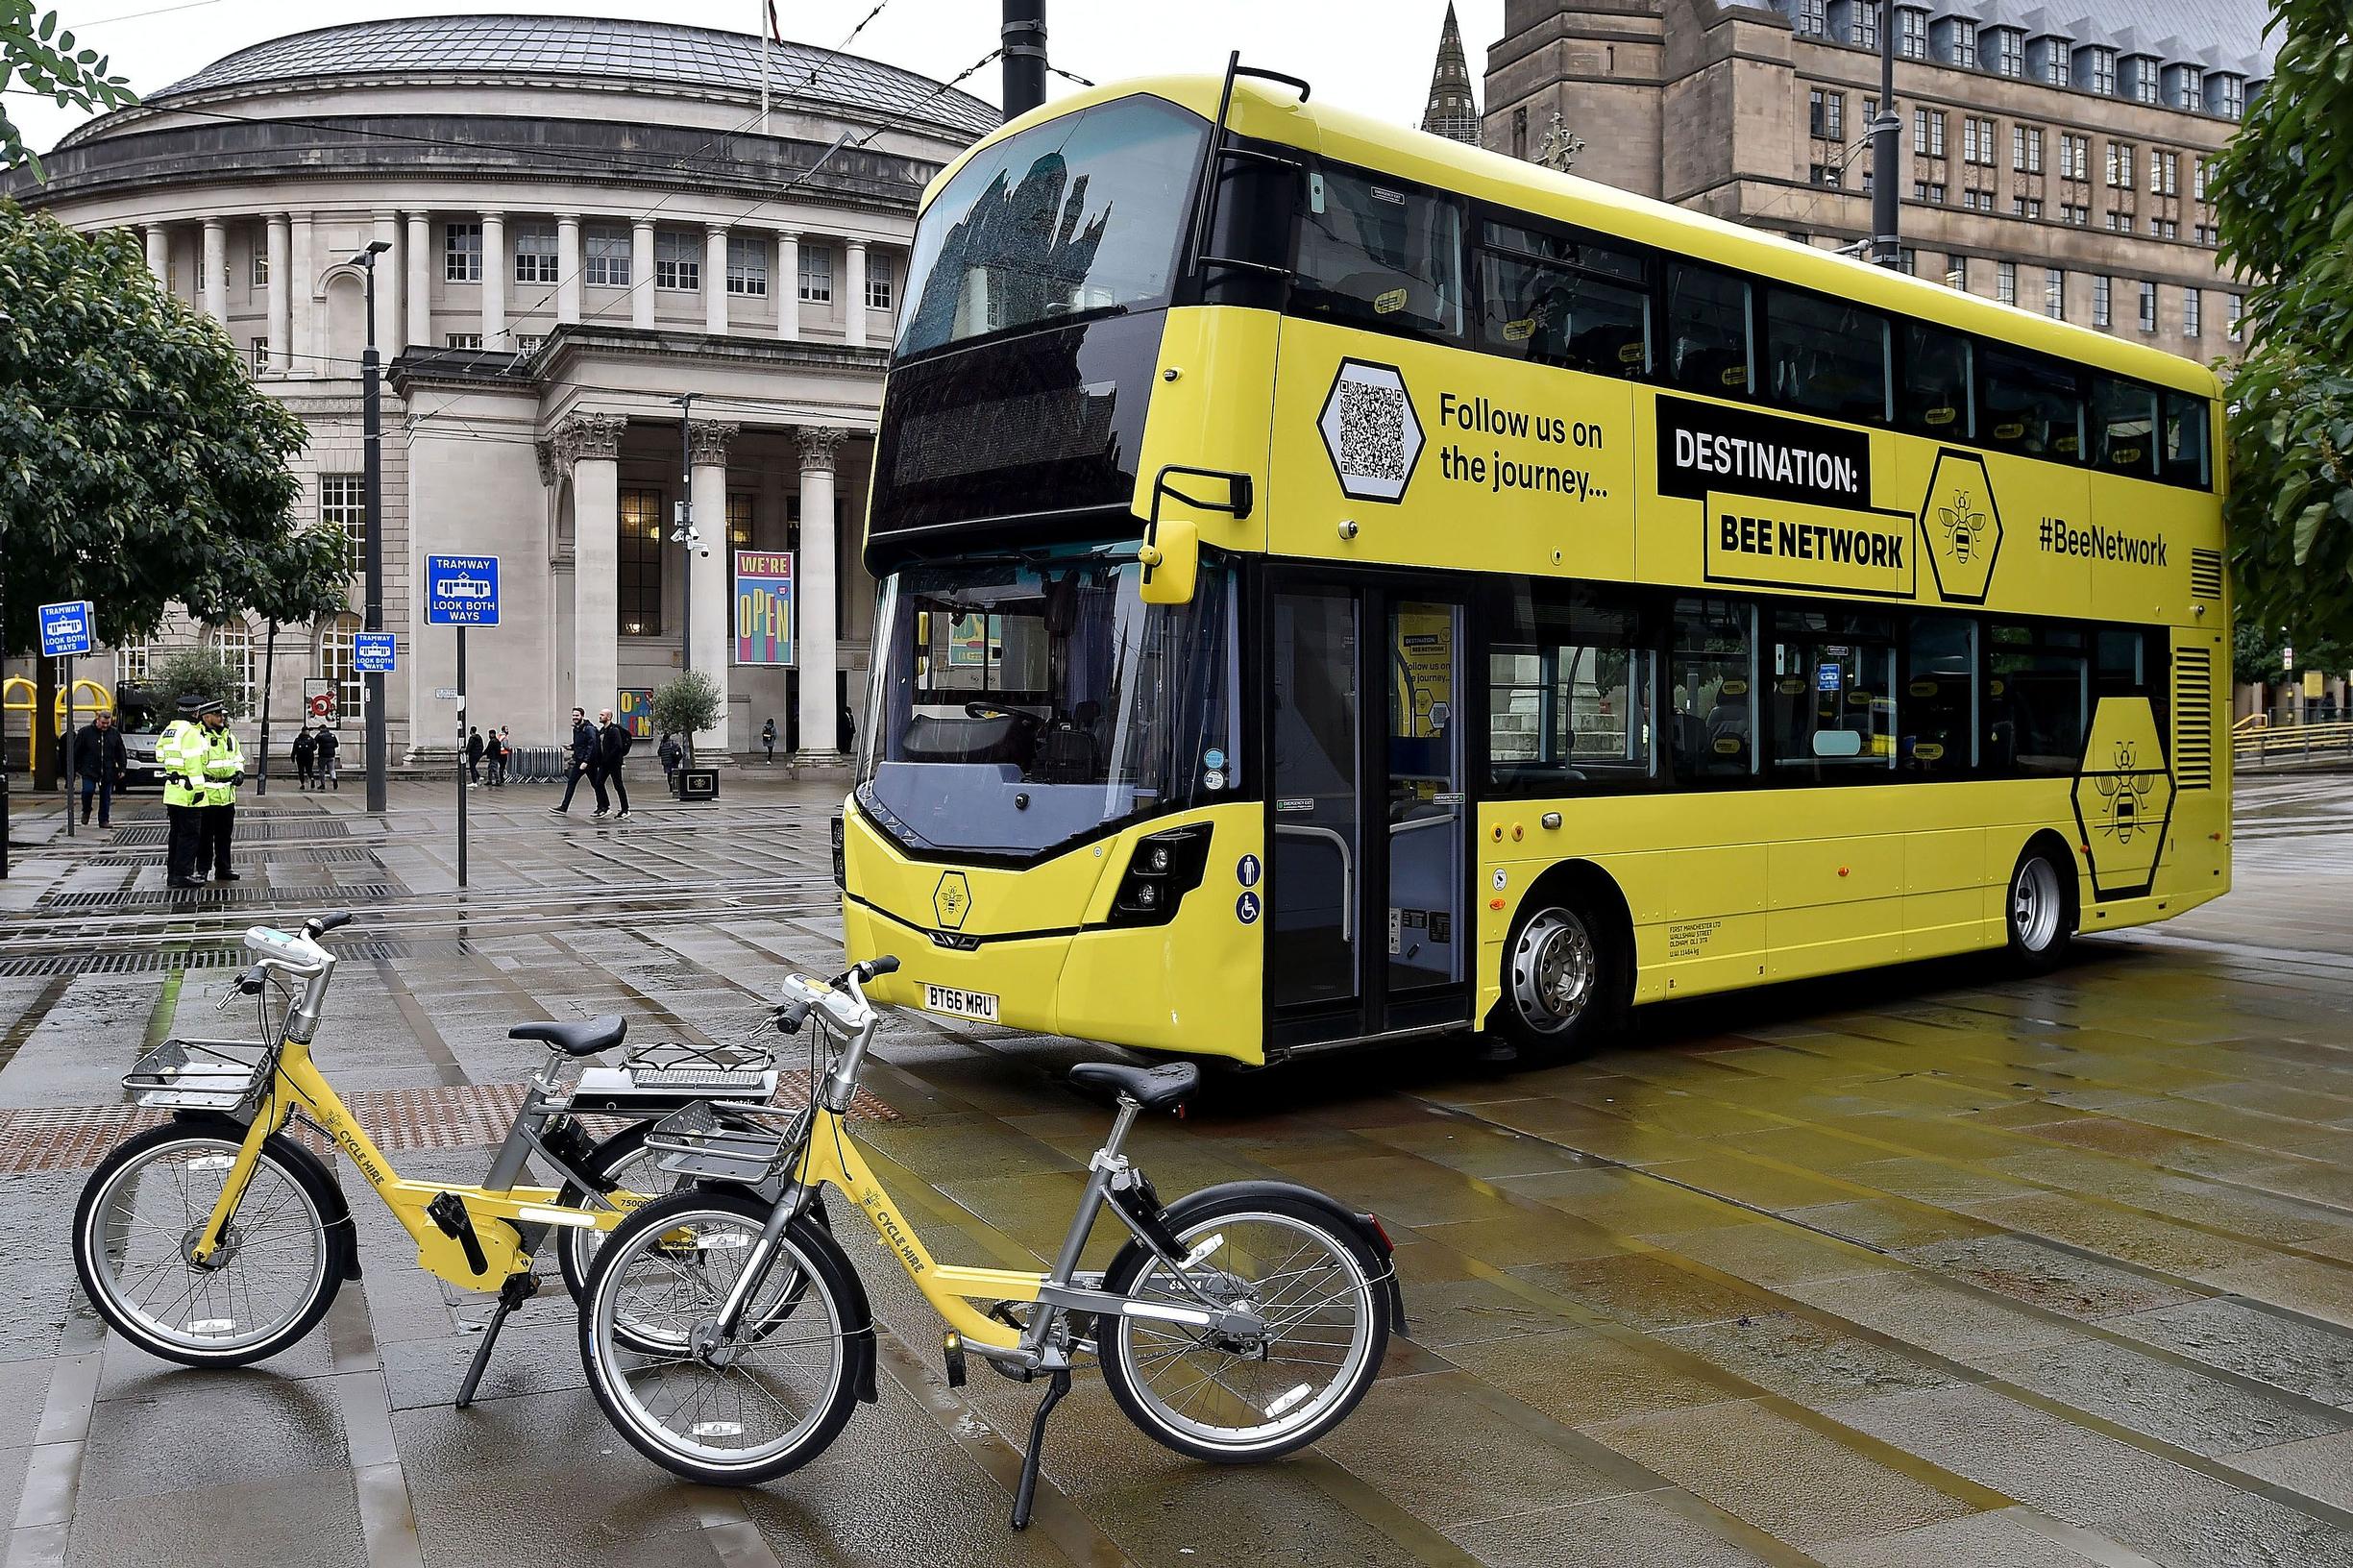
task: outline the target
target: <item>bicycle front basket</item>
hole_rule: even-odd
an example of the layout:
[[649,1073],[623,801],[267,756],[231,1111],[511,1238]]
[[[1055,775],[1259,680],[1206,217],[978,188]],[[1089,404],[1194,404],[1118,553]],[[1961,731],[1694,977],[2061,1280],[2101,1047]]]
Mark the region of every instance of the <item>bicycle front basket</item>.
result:
[[659,1166],[668,1173],[702,1180],[755,1185],[767,1179],[787,1157],[790,1139],[786,1133],[719,1112],[708,1102],[697,1101],[656,1123],[646,1135],[644,1148],[660,1156]]
[[133,1071],[121,1080],[125,1089],[137,1095],[140,1106],[161,1109],[211,1110],[235,1114],[251,1108],[267,1089],[274,1067],[275,1048],[256,1042],[171,1039],[139,1060]]

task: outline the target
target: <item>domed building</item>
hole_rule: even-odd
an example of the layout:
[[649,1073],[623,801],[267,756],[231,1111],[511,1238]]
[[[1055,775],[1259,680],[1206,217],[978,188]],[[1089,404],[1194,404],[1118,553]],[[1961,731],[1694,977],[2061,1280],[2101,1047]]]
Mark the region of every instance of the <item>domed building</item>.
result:
[[[328,27],[241,49],[142,102],[77,128],[46,159],[47,184],[15,179],[12,195],[78,228],[134,228],[164,286],[224,325],[262,386],[306,422],[303,511],[353,536],[355,611],[364,527],[360,360],[371,334],[383,357],[384,625],[399,635],[400,670],[385,682],[392,757],[445,752],[458,735],[453,634],[425,625],[419,572],[428,553],[495,554],[502,560],[502,624],[470,634],[469,722],[539,745],[561,738],[573,704],[631,711],[690,660],[728,696],[718,742],[744,753],[772,718],[784,744],[826,761],[864,679],[871,587],[857,560],[866,471],[919,194],[944,162],[999,118],[993,106],[916,74],[852,56],[701,28],[588,18],[455,14]],[[338,698],[346,769],[359,766],[360,723],[350,615],[315,628],[280,628],[271,709],[281,743],[306,693]],[[159,642],[208,638],[257,682],[264,678],[262,628],[168,627]],[[738,628],[736,552],[745,551],[748,613]],[[140,674],[147,649],[117,649],[117,674]],[[689,500],[699,547],[677,527]]]

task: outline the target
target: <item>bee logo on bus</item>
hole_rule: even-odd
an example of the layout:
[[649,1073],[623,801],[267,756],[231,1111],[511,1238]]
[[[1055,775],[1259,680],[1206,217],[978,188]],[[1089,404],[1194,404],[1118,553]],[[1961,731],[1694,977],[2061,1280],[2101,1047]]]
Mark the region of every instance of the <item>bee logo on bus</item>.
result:
[[2097,899],[2142,895],[2151,888],[2175,795],[2152,704],[2145,697],[2100,698],[2073,791],[2073,804]]
[[1928,558],[1940,597],[1945,602],[1984,603],[2003,531],[1983,458],[1974,453],[1949,450],[1939,452],[1919,514],[1922,552]]
[[2155,823],[2145,811],[2158,780],[2154,774],[2135,770],[2135,747],[2130,741],[2117,744],[2113,751],[2114,772],[2094,776],[2095,788],[2106,805],[2106,820],[2098,824],[2100,830],[2113,836],[2120,845],[2129,845],[2138,834],[2154,831]]
[[943,929],[959,930],[969,912],[971,897],[967,875],[958,870],[944,872],[935,890],[935,913]]

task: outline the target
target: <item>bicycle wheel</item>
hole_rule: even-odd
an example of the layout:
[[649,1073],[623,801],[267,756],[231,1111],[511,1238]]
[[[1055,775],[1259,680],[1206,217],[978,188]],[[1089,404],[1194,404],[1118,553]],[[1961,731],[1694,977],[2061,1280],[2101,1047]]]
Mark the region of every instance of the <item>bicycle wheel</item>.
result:
[[212,1262],[201,1267],[187,1258],[188,1246],[217,1202],[239,1150],[242,1129],[172,1123],[135,1135],[111,1152],[86,1182],[76,1211],[71,1246],[83,1288],[114,1331],[154,1355],[188,1365],[239,1366],[264,1359],[302,1339],[323,1317],[346,1271],[349,1226],[329,1227],[325,1216],[335,1207],[308,1164],[282,1153],[280,1137],[268,1139]]
[[1320,1438],[1351,1411],[1377,1376],[1388,1335],[1376,1261],[1365,1242],[1313,1203],[1280,1195],[1235,1195],[1174,1206],[1170,1223],[1189,1252],[1210,1248],[1186,1274],[1199,1295],[1179,1286],[1171,1267],[1137,1242],[1122,1249],[1105,1275],[1105,1288],[1139,1300],[1197,1308],[1203,1296],[1255,1312],[1267,1322],[1271,1335],[1257,1344],[1228,1341],[1188,1325],[1130,1317],[1100,1319],[1098,1346],[1105,1383],[1125,1414],[1150,1436],[1180,1453],[1214,1462],[1252,1462],[1277,1458]]
[[[675,1189],[684,1180],[659,1169],[659,1155],[643,1147],[650,1122],[634,1122],[598,1143],[582,1163],[582,1173],[593,1180],[595,1198],[576,1181],[568,1179],[559,1190],[557,1204],[566,1208],[590,1208],[608,1203],[626,1212]],[[558,1265],[565,1286],[576,1302],[585,1301],[595,1258],[610,1232],[565,1227],[556,1239]]]
[[[846,1421],[857,1395],[845,1338],[870,1330],[854,1274],[829,1235],[803,1222],[786,1232],[743,1317],[747,1331],[704,1353],[686,1349],[712,1325],[772,1212],[748,1194],[692,1188],[643,1206],[612,1233],[600,1252],[579,1324],[583,1364],[596,1396],[611,1423],[640,1452],[682,1477],[712,1484],[752,1484],[797,1469],[823,1451]],[[642,1335],[676,1349],[638,1351],[627,1342]]]

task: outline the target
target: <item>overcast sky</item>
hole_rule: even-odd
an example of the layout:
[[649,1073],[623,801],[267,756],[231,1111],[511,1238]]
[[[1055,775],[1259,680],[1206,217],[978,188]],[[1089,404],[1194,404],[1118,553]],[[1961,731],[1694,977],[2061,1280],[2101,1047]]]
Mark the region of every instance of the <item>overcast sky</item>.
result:
[[[1391,120],[1412,121],[1425,102],[1446,0],[1047,0],[1051,63],[1100,83],[1163,71],[1221,71],[1228,50],[1241,48],[1245,61],[1310,78],[1318,97]],[[60,17],[84,41],[111,55],[113,66],[142,93],[160,89],[236,49],[275,37],[347,21],[484,11],[643,17],[752,32],[762,0],[508,0],[481,8],[410,0],[66,0]],[[850,50],[940,79],[952,77],[996,45],[1002,0],[888,0]],[[837,46],[873,5],[873,0],[775,0],[785,38],[826,48]],[[9,107],[31,146],[44,151],[86,115],[12,92]],[[1501,32],[1503,0],[1457,0],[1474,80],[1483,71],[1484,51]],[[992,104],[999,99],[998,68],[993,62],[964,86]],[[1073,91],[1069,82],[1049,77],[1049,93]]]

